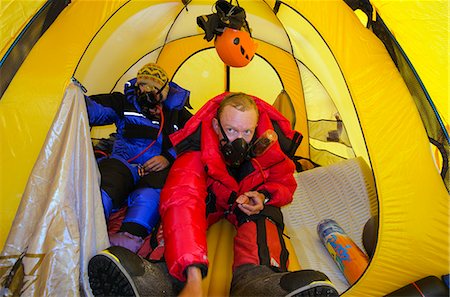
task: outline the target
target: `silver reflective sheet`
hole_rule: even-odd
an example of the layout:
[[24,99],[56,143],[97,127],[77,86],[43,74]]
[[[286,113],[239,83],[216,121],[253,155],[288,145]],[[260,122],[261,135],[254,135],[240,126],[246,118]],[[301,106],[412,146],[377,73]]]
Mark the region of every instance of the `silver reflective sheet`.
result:
[[[51,127],[31,173],[3,250],[0,256],[0,290],[7,294],[14,290],[19,290],[21,296],[92,296],[87,279],[87,263],[92,256],[109,245],[99,186],[100,177],[92,148],[88,118],[83,93],[77,86],[71,84],[67,88],[59,110]],[[8,276],[11,281],[11,271],[15,270],[15,278],[10,287],[4,287]],[[24,255],[21,264],[13,266],[18,260],[21,254]]]

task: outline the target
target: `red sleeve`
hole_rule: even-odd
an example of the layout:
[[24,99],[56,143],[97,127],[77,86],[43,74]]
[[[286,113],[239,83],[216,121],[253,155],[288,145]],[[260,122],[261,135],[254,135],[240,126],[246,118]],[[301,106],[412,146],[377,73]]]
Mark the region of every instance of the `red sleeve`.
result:
[[293,175],[295,170],[295,165],[290,159],[286,158],[281,162],[270,168],[269,173],[264,184],[260,186],[257,190],[261,190],[266,191],[270,194],[270,199],[268,204],[279,207],[286,205],[292,202],[294,193],[296,189],[297,185],[296,181]]
[[206,194],[206,174],[200,156],[200,152],[195,151],[182,154],[175,160],[165,185],[161,192],[160,210],[161,214],[165,244],[165,257],[170,274],[182,281],[186,280],[185,269],[191,265],[195,265],[205,269],[201,272],[206,273],[208,264],[206,242],[206,232],[207,228],[205,202]]

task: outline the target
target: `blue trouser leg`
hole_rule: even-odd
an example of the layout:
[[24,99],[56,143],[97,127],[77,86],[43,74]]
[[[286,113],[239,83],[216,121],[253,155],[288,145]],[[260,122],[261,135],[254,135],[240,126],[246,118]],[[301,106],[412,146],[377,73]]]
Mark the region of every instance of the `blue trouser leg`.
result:
[[113,203],[111,198],[108,194],[107,192],[102,189],[101,190],[101,195],[104,211],[105,218],[108,222],[108,220],[113,210]]
[[159,219],[159,211],[160,189],[146,188],[141,188],[136,190],[131,193],[128,199],[128,207],[123,223],[134,223],[138,224],[142,226],[147,230],[147,234],[151,232],[156,225]]
[[134,187],[135,183],[140,179],[137,171],[137,167],[129,164],[123,159],[119,157],[112,157],[110,158],[106,158],[99,160],[99,169],[101,176],[101,189],[102,201],[104,208],[105,217],[107,220],[112,213],[124,205],[127,198]]

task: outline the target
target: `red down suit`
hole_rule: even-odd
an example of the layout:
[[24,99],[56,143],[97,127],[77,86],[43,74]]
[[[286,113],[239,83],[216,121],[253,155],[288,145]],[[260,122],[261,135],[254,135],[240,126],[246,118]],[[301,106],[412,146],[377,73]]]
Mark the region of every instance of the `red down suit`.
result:
[[[236,214],[232,211],[234,199],[247,191],[260,191],[268,194],[270,199],[266,204],[265,209],[271,205],[278,209],[291,202],[297,185],[293,175],[295,166],[293,162],[280,147],[280,139],[263,154],[250,160],[250,170],[238,181],[229,173],[220,151],[218,138],[212,126],[212,120],[215,116],[220,103],[227,93],[224,93],[208,101],[186,124],[184,128],[171,135],[171,140],[179,155],[172,167],[168,178],[162,191],[160,207],[165,241],[165,257],[169,271],[173,276],[182,281],[186,280],[185,269],[192,264],[199,267],[206,276],[208,264],[206,236],[207,228],[225,216],[238,230],[234,240],[234,268],[244,264],[261,264],[256,237],[256,226],[254,222],[239,223]],[[301,134],[291,129],[290,122],[271,106],[259,98],[254,97],[260,114],[256,134],[258,136],[268,129],[274,129],[275,122],[277,134],[281,134],[292,143],[290,149],[295,151],[301,140]],[[272,248],[281,250],[285,246],[281,235],[274,241],[283,241]]]

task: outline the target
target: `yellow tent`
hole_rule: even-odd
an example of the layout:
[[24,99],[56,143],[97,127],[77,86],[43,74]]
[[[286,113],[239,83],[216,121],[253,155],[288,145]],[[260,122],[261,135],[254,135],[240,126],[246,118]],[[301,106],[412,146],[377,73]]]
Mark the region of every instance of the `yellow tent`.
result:
[[[226,68],[217,56],[212,43],[203,40],[203,33],[196,23],[196,16],[209,14],[215,1],[161,1],[78,1],[61,8],[61,12],[52,24],[50,14],[59,7],[53,3],[42,1],[3,1],[0,10],[2,24],[0,37],[2,94],[0,102],[1,174],[0,244],[5,241],[29,176],[72,76],[79,80],[91,94],[121,90],[124,82],[133,76],[142,64],[155,60],[164,67],[175,81],[191,91],[191,103],[195,111],[208,99],[225,90],[248,92],[273,104],[282,89],[289,95],[295,114],[295,128],[305,136],[298,152],[323,166],[359,156],[371,167],[377,192],[380,221],[376,253],[363,277],[346,292],[345,296],[383,295],[426,275],[449,274],[449,225],[448,162],[448,55],[448,1],[402,1],[372,0],[367,20],[341,0],[278,1],[240,0],[238,4],[245,8],[253,37],[259,44],[257,54],[251,63],[243,68]],[[345,129],[340,142],[327,141],[327,133],[341,121]],[[391,30],[379,35],[388,38],[388,49],[373,32],[383,29],[382,24]],[[21,57],[10,55],[20,45],[31,50]],[[440,154],[429,141],[439,134]],[[18,42],[25,37],[37,44]]]

